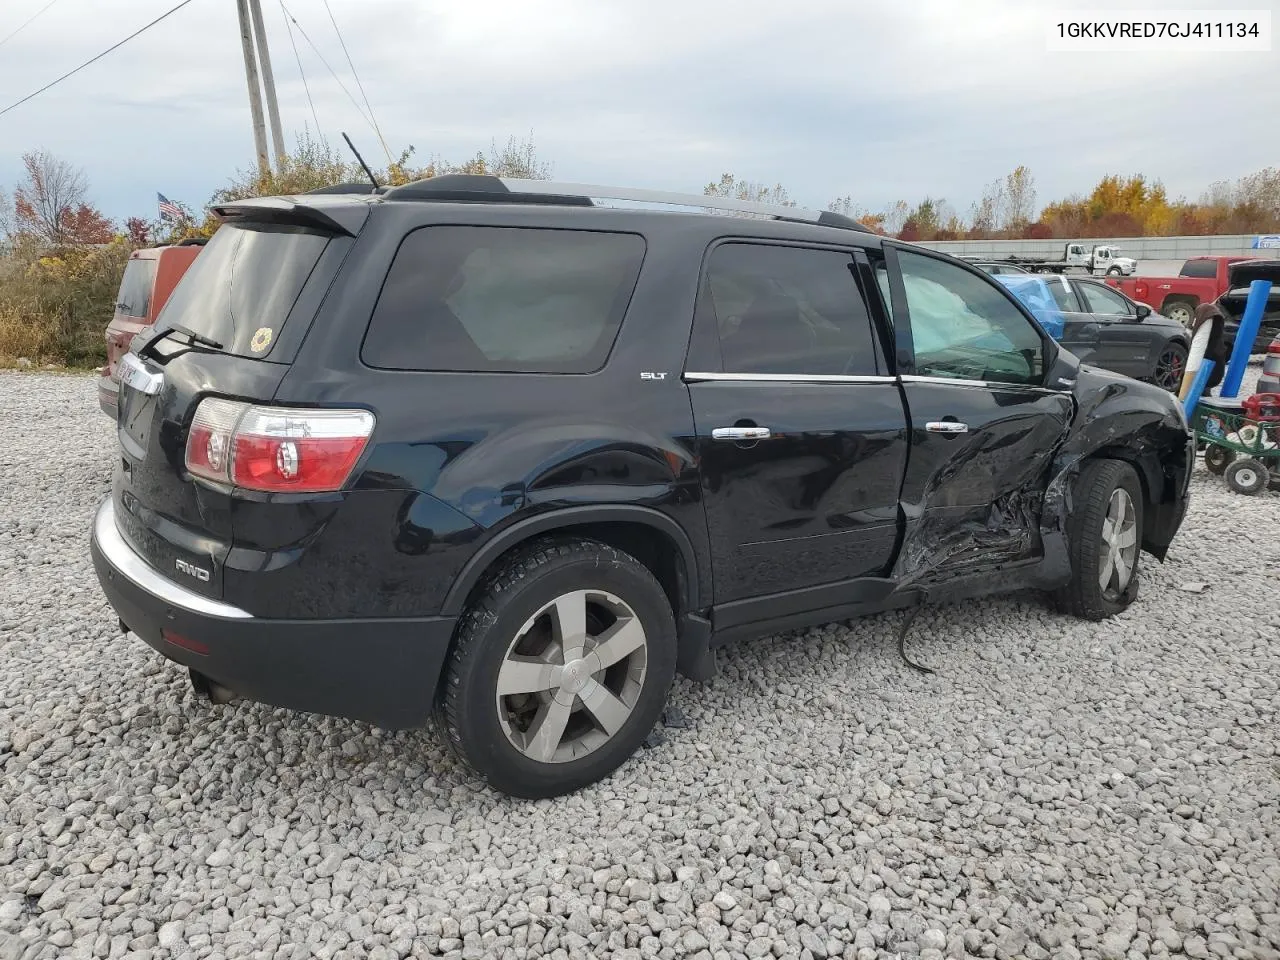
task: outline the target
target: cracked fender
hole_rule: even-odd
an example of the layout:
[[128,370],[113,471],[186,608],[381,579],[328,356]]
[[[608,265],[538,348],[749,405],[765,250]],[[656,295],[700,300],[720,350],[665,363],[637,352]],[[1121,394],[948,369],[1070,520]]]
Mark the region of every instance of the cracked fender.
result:
[[1176,398],[1161,388],[1087,365],[1080,365],[1073,391],[1078,407],[1067,436],[1054,457],[1052,476],[1046,489],[1040,527],[1047,562],[1066,564],[1065,519],[1072,509],[1072,487],[1082,462],[1095,457],[1126,461],[1134,467],[1143,486],[1147,508],[1141,548],[1162,561],[1186,514],[1189,482],[1195,458],[1195,443]]

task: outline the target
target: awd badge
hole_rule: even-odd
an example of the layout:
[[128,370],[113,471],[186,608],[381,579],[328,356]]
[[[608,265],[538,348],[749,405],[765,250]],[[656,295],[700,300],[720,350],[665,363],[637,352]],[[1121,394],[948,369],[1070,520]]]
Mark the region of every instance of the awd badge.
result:
[[271,328],[266,327],[262,327],[257,329],[252,338],[250,344],[251,350],[256,353],[264,352],[271,344],[273,335]]

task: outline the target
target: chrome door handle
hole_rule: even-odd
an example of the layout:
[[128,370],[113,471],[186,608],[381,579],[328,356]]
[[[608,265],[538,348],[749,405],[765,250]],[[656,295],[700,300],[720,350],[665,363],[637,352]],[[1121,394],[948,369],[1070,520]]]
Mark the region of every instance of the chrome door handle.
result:
[[734,427],[721,427],[712,429],[712,438],[716,440],[743,441],[751,441],[771,438],[771,432],[768,427],[754,426],[736,426]]
[[955,421],[935,421],[927,423],[925,428],[927,432],[942,434],[962,434],[967,433],[969,428],[966,423]]

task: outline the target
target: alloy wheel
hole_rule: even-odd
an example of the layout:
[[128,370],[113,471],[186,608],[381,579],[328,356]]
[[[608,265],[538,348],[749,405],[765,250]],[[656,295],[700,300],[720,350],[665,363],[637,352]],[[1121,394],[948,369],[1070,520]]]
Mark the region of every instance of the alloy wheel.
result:
[[576,760],[605,745],[633,714],[644,686],[648,660],[647,636],[639,618],[628,604],[609,592],[587,589],[563,594],[542,607],[523,624],[510,645],[498,671],[496,703],[500,725],[511,744],[529,759],[542,763],[562,763]]
[[1112,492],[1102,526],[1099,556],[1099,584],[1104,596],[1114,601],[1125,591],[1133,574],[1138,550],[1136,512],[1130,494],[1121,487]]
[[1156,366],[1154,377],[1154,382],[1159,386],[1168,391],[1175,392],[1180,388],[1185,368],[1185,360],[1181,352],[1172,348],[1168,348],[1159,357]]

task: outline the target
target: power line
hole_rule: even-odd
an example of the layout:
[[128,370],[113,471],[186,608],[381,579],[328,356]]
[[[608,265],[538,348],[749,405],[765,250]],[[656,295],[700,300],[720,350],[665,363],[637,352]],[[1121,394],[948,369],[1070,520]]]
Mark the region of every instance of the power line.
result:
[[321,52],[306,32],[281,0],[281,7],[310,47],[324,65],[330,74],[350,100],[362,118],[376,133],[376,128],[369,117]]
[[0,111],[0,117],[72,76],[122,46],[192,2],[192,0],[183,0],[163,14],[120,41],[51,82]]
[[288,14],[281,0],[280,6],[285,19],[287,32],[290,40],[311,112],[315,123],[317,136],[323,136],[314,104],[297,46]]
[[394,162],[376,120],[376,116],[364,89],[335,18],[333,14],[328,0],[324,0],[324,4],[354,78],[363,98],[375,131],[387,157],[389,165]]
[[0,40],[0,47],[1,47],[54,5],[59,0],[50,0],[47,4],[25,21],[9,34]]

